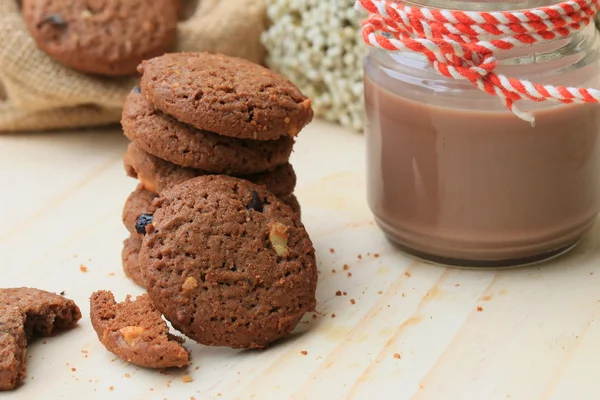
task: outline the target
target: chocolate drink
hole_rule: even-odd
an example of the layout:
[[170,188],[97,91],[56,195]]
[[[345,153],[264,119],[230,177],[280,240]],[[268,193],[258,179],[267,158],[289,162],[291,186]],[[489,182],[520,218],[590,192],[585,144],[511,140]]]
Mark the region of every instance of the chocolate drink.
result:
[[368,162],[369,204],[383,230],[391,239],[410,251],[428,258],[454,264],[477,265],[512,264],[550,256],[572,246],[593,223],[600,209],[600,150],[598,140],[600,121],[600,106],[596,104],[578,105],[560,105],[535,112],[536,122],[535,128],[507,111],[476,111],[450,104],[443,106],[414,101],[388,91],[389,86],[372,80],[367,73],[365,77],[366,107],[368,119],[366,130]]

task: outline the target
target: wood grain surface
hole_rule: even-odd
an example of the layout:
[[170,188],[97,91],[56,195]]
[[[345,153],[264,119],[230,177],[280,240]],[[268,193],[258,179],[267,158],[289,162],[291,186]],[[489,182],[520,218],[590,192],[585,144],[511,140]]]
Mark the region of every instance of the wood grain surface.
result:
[[[366,203],[363,137],[317,121],[301,133],[292,160],[298,174],[297,195],[302,205],[304,221],[316,247],[319,263],[318,314],[310,314],[291,337],[266,351],[240,351],[206,347],[188,341],[194,365],[184,371],[159,372],[140,369],[115,358],[100,345],[89,322],[88,297],[96,289],[111,289],[118,299],[142,292],[123,275],[120,263],[122,242],[128,235],[120,220],[123,203],[137,183],[124,175],[121,158],[127,142],[118,129],[102,129],[82,132],[0,135],[0,281],[2,287],[31,286],[57,292],[64,291],[81,306],[84,316],[78,328],[46,340],[36,340],[29,346],[29,372],[24,385],[11,393],[0,393],[0,399],[289,399],[486,399],[599,399],[600,391],[597,366],[600,350],[600,261],[597,226],[570,255],[536,267],[496,271],[449,269],[413,260],[393,247],[376,227]],[[186,373],[194,378],[189,384],[181,381]]]

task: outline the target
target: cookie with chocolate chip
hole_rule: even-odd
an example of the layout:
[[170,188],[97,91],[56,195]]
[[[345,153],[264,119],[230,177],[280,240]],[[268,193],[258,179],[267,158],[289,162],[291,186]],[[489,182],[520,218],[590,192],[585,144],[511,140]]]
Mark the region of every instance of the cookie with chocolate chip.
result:
[[90,301],[90,319],[100,341],[106,349],[129,363],[148,368],[158,368],[183,367],[189,365],[189,353],[182,345],[183,339],[169,334],[169,328],[146,293],[133,300],[128,296],[122,304],[116,302],[112,293],[108,291],[98,291],[92,294]]
[[155,156],[180,166],[199,169],[212,173],[239,174],[245,175],[267,171],[287,162],[291,154],[294,142],[291,138],[285,137],[265,142],[232,138],[215,133],[194,128],[178,121],[174,118],[158,110],[146,99],[134,89],[129,94],[125,103],[121,121],[124,134],[141,149]]
[[290,333],[307,311],[314,310],[317,279],[317,268],[314,249],[310,238],[298,216],[292,209],[263,187],[241,179],[220,175],[208,175],[194,178],[164,192],[153,204],[157,207],[152,223],[147,226],[139,258],[148,293],[158,308],[176,329],[202,344],[238,348],[263,348]]
[[123,224],[131,234],[140,233],[136,227],[139,217],[143,214],[152,214],[156,208],[152,204],[153,200],[157,197],[157,194],[145,189],[146,188],[140,183],[135,190],[129,195],[124,206],[122,216]]
[[[146,189],[155,193],[160,193],[165,190],[170,188],[197,176],[211,174],[204,170],[182,167],[154,156],[143,150],[134,143],[130,143],[124,158],[124,164],[126,172],[128,176],[139,179]],[[285,163],[276,167],[271,171],[253,174],[240,177],[248,180],[257,184],[264,185],[269,191],[278,196],[286,196],[292,193],[296,184],[296,175],[293,168],[289,163]]]
[[132,75],[136,73],[136,68],[142,61],[165,53],[176,38],[178,13],[178,0],[155,0],[151,1],[135,0],[23,0],[22,5],[24,18],[28,29],[40,49],[56,60],[65,65],[85,73],[112,76]]
[[260,140],[273,140],[283,136],[294,137],[313,117],[311,102],[297,87],[284,77],[271,70],[246,60],[218,54],[202,53],[172,53],[144,61],[137,70],[142,73],[141,88],[143,95],[158,109],[184,123],[201,129],[236,138]]

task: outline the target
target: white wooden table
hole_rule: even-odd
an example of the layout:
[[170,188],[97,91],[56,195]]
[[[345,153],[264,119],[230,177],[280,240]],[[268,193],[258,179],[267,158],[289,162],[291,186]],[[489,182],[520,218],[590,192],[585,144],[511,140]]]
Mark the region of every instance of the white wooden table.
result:
[[[600,259],[598,226],[570,255],[538,267],[498,271],[448,269],[412,260],[388,243],[373,222],[365,200],[363,136],[316,121],[301,133],[292,160],[299,176],[297,195],[302,205],[304,221],[317,249],[320,272],[317,299],[320,314],[316,320],[309,316],[292,337],[266,351],[238,351],[200,346],[188,341],[194,365],[186,371],[171,371],[166,375],[128,365],[107,352],[98,341],[88,319],[88,297],[95,289],[111,289],[118,299],[141,292],[121,271],[120,251],[127,233],[120,220],[123,203],[137,183],[124,175],[121,160],[127,142],[118,129],[63,133],[0,135],[0,287],[29,286],[65,293],[81,306],[84,316],[77,329],[46,340],[36,340],[29,346],[29,371],[24,385],[11,393],[0,393],[0,399],[288,399],[558,399],[600,399],[600,325],[596,321],[600,313]],[[181,377],[188,373],[194,380],[183,384]]]

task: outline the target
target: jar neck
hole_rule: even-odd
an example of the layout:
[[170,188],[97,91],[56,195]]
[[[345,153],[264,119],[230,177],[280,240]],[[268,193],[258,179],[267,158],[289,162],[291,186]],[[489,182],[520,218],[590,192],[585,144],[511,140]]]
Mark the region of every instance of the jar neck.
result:
[[448,9],[466,11],[485,11],[489,12],[500,11],[514,11],[549,6],[561,3],[561,0],[481,0],[477,1],[469,0],[409,0],[402,3],[417,7],[424,7],[442,9]]
[[[554,76],[584,67],[589,64],[598,62],[600,55],[600,44],[598,40],[598,32],[593,22],[586,27],[573,33],[569,36],[550,41],[517,47],[506,51],[498,51],[495,55],[498,65],[496,72],[508,76],[528,78],[530,76]],[[509,9],[514,9],[518,4],[529,7],[535,3],[542,7],[561,2],[556,0],[525,0],[480,2],[444,0],[414,0],[405,3],[417,6],[432,6],[436,3],[442,7],[454,7],[458,6],[483,4],[487,7],[486,11],[494,5],[503,6],[510,5]],[[431,69],[429,63],[423,55],[410,52],[406,53],[402,52],[391,56],[391,58],[412,60],[409,62],[414,65],[420,64],[417,68]],[[390,53],[382,49],[376,53]],[[487,40],[486,36],[480,39]]]

